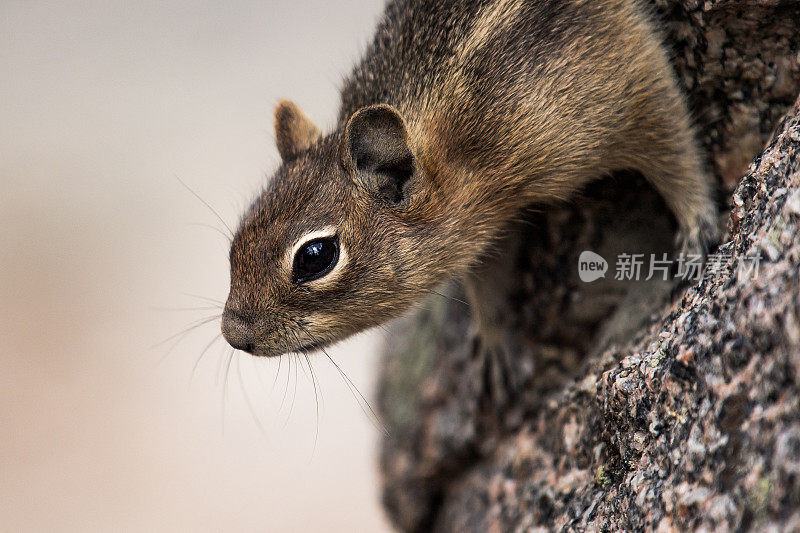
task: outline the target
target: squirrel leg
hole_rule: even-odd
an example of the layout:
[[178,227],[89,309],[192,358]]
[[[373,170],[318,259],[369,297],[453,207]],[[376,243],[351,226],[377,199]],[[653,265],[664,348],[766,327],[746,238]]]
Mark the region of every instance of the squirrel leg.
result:
[[685,159],[663,164],[655,164],[642,170],[645,176],[655,187],[663,197],[677,219],[679,229],[676,239],[678,252],[686,254],[697,254],[705,257],[711,246],[715,244],[718,237],[717,209],[711,194],[710,179],[697,163],[696,154],[691,151],[686,151]]
[[513,271],[516,263],[518,233],[511,232],[477,263],[464,278],[464,285],[470,304],[472,319],[472,356],[481,372],[481,390],[486,407],[490,414],[499,418],[505,418],[518,399],[523,385],[517,366],[518,362],[515,356],[520,350],[519,333],[511,301],[515,290],[516,276]]
[[678,252],[705,255],[718,238],[717,206],[714,197],[714,181],[705,170],[699,150],[696,144],[686,109],[678,95],[676,87],[666,93],[673,97],[653,98],[659,105],[652,105],[639,127],[640,131],[648,132],[645,136],[630,135],[622,152],[626,155],[625,160],[642,173],[661,195],[673,213],[679,225],[677,238]]

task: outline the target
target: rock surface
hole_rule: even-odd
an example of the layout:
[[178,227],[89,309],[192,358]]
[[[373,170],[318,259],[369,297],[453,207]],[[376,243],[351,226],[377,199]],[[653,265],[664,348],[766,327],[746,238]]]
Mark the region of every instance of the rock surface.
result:
[[[381,453],[385,505],[395,524],[403,530],[500,531],[532,529],[658,530],[763,528],[800,529],[800,179],[800,109],[796,102],[779,126],[775,125],[800,92],[800,3],[774,0],[740,1],[653,0],[674,52],[675,69],[688,92],[702,141],[730,212],[721,223],[728,231],[705,278],[680,289],[656,276],[648,282],[615,280],[613,259],[607,278],[585,284],[577,278],[577,257],[585,249],[610,259],[622,252],[658,255],[671,251],[672,221],[659,197],[636,176],[620,175],[588,187],[580,201],[529,216],[520,249],[507,251],[518,266],[514,289],[507,297],[518,324],[518,350],[514,372],[524,392],[510,409],[496,410],[486,396],[481,364],[473,357],[468,310],[457,285],[428,300],[416,315],[395,326],[381,373],[379,406],[389,432]],[[754,278],[755,256],[761,259]]]

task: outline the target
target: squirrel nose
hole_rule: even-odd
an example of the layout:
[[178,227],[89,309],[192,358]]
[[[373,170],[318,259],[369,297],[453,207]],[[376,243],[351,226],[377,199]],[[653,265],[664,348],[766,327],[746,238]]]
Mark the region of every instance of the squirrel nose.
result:
[[221,324],[221,331],[226,340],[233,348],[251,353],[255,350],[255,344],[252,332],[252,328],[246,319],[232,310],[226,309],[223,314]]

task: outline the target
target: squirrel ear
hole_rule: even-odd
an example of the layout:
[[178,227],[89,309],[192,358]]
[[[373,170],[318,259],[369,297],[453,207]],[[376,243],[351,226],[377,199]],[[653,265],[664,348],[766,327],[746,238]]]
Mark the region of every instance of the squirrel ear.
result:
[[345,128],[342,149],[342,156],[345,167],[354,170],[356,178],[365,188],[380,198],[395,204],[400,202],[408,195],[407,186],[414,173],[414,157],[409,144],[409,134],[402,116],[396,109],[388,105],[382,104],[363,108],[352,115]]
[[274,114],[274,122],[276,142],[279,153],[285,162],[293,160],[305,151],[321,137],[321,131],[296,104],[288,100],[281,100],[276,106]]

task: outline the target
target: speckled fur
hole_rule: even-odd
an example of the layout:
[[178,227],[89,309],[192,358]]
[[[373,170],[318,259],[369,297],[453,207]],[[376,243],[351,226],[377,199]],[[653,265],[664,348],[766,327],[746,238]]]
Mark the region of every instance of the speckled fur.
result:
[[[389,4],[374,40],[342,89],[342,103],[338,126],[324,137],[297,108],[282,101],[276,112],[276,137],[285,162],[242,220],[231,249],[231,290],[225,316],[237,318],[238,333],[252,336],[255,354],[270,355],[334,342],[399,315],[437,285],[454,276],[468,274],[523,209],[532,204],[566,200],[589,181],[615,170],[637,169],[656,187],[674,212],[686,245],[701,248],[712,231],[715,209],[709,197],[710,182],[702,168],[686,108],[658,36],[645,10],[634,0],[500,0],[475,2],[399,0]],[[398,202],[385,201],[355,162],[348,127],[365,108],[384,103],[387,121],[401,117],[396,133],[413,156],[413,174],[402,185]],[[325,226],[335,226],[350,260],[336,280],[318,287],[293,284],[280,258],[300,236]],[[223,319],[223,332],[233,335],[235,327]],[[480,302],[475,302],[480,329]]]

